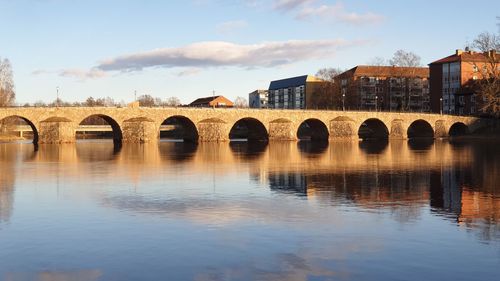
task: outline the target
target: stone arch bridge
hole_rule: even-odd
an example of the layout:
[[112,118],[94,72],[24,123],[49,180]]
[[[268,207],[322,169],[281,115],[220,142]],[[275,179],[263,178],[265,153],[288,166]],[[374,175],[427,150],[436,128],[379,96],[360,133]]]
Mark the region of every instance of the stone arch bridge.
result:
[[165,121],[172,120],[182,128],[182,138],[187,141],[211,141],[215,142],[228,141],[232,130],[244,126],[248,140],[297,140],[301,135],[301,130],[313,140],[372,138],[406,139],[416,137],[446,137],[456,134],[470,133],[482,128],[494,125],[495,120],[460,116],[414,113],[368,112],[304,110],[223,109],[205,108],[154,108],[140,107],[136,108],[92,107],[54,107],[50,108],[14,107],[0,109],[0,120],[10,117],[18,117],[26,121],[34,131],[34,143],[70,143],[75,141],[76,132],[80,123],[85,119],[92,116],[98,116],[107,121],[112,128],[115,142],[155,142],[159,137],[160,127]]

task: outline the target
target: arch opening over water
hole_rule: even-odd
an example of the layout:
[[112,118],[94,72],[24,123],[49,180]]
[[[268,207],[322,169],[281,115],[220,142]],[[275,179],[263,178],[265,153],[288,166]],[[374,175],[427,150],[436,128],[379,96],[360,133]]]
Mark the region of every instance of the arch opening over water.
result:
[[37,129],[35,125],[28,119],[24,117],[16,115],[11,115],[13,116],[8,116],[0,120],[0,141],[2,138],[9,141],[20,140],[31,140],[33,144],[37,145],[38,143],[39,134]]
[[434,136],[434,131],[432,127],[427,121],[420,119],[411,123],[407,131],[407,135],[409,139],[416,138],[433,138]]
[[237,121],[232,127],[229,133],[229,137],[230,141],[268,141],[269,138],[267,130],[262,122],[254,118],[244,118]]
[[195,124],[188,118],[184,116],[176,115],[168,118],[163,121],[160,127],[159,132],[160,140],[182,141],[184,142],[197,143],[199,136],[198,131]]
[[469,134],[469,130],[468,126],[461,122],[457,122],[452,125],[449,130],[449,136],[453,137],[460,136],[468,135]]
[[100,114],[95,114],[87,117],[82,120],[79,125],[76,129],[76,139],[112,139],[115,144],[121,144],[123,136],[122,135],[122,130],[118,122],[111,117],[106,115]]
[[374,139],[381,140],[385,140],[389,138],[389,131],[385,123],[378,119],[374,118],[370,118],[370,119],[365,120],[361,125],[358,130],[358,134],[359,138],[365,140]]
[[318,119],[311,118],[306,120],[301,123],[297,131],[297,138],[301,141],[328,141],[329,137],[329,132],[328,128],[325,123]]

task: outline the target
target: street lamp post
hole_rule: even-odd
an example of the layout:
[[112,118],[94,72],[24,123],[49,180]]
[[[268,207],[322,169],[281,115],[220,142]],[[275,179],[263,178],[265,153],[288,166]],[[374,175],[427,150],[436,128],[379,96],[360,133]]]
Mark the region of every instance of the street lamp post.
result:
[[375,111],[378,111],[378,96],[375,96]]
[[443,113],[443,107],[442,103],[443,99],[441,97],[440,99],[440,112],[441,116]]
[[59,86],[57,86],[56,89],[56,107],[60,106],[59,105]]
[[343,93],[342,96],[342,106],[344,112],[345,110],[345,93]]

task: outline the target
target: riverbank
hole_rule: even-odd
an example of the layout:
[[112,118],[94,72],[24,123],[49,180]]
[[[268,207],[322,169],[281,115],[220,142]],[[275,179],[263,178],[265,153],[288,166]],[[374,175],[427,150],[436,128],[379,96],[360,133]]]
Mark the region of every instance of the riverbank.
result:
[[25,138],[14,135],[8,134],[0,134],[0,142],[9,142],[16,141],[25,140]]

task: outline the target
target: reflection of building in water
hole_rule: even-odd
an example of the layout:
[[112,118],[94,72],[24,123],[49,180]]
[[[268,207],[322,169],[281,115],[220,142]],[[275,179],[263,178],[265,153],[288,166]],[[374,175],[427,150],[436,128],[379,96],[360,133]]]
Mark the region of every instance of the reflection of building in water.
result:
[[294,172],[288,173],[284,172],[282,173],[269,173],[268,177],[269,181],[269,186],[271,190],[281,191],[286,192],[294,193],[302,195],[307,195],[308,190],[306,177],[300,173],[292,173]]
[[452,214],[457,216],[460,214],[461,204],[461,190],[457,187],[459,186],[458,181],[461,177],[459,171],[452,167],[444,169],[442,168],[438,171],[433,171],[431,183],[430,187],[431,199],[430,204],[435,210],[443,212],[448,214]]
[[489,240],[500,233],[500,225],[496,224],[500,221],[500,201],[495,193],[498,191],[487,189],[488,185],[484,183],[484,177],[480,176],[486,171],[481,171],[479,175],[474,175],[477,170],[466,167],[451,167],[433,172],[431,188],[431,200],[430,204],[435,212],[440,212],[452,217],[458,223],[462,226],[470,228],[478,229],[482,239]]
[[349,202],[364,208],[375,208],[382,207],[391,209],[398,219],[404,221],[412,219],[420,215],[420,208],[429,201],[429,194],[427,189],[429,185],[430,175],[428,171],[412,172],[407,171],[405,172],[397,173],[378,171],[366,171],[362,172],[341,172],[325,174],[314,174],[308,175],[298,172],[274,172],[268,174],[269,186],[271,190],[294,193],[300,195],[305,195],[309,198],[325,202]]

